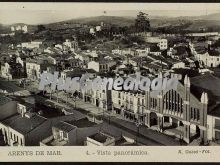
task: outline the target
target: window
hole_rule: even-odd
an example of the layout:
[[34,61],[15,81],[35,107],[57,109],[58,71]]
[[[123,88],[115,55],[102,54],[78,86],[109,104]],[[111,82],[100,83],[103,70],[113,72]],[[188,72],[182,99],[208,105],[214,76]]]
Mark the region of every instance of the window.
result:
[[196,109],[194,107],[194,118],[193,118],[195,121],[196,117]]
[[197,120],[200,120],[200,112],[201,111],[197,110]]
[[67,134],[68,133],[64,132],[63,137],[66,138],[67,138]]
[[23,141],[21,137],[20,141],[20,145],[23,145]]
[[138,104],[140,104],[140,98],[138,98]]
[[191,119],[193,119],[193,110],[191,106],[190,116],[191,114]]

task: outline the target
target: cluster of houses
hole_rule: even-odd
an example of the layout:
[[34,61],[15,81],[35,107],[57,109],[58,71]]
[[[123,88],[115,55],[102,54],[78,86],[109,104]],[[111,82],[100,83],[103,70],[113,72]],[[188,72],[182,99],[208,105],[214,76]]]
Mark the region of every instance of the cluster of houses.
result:
[[19,31],[23,32],[24,33],[28,33],[28,26],[26,25],[18,25],[14,26],[11,26],[11,30],[12,32]]
[[[116,78],[120,76],[124,78],[134,77],[137,72],[141,73],[142,78],[146,77],[153,79],[168,73],[167,77],[178,77],[178,88],[175,90],[162,90],[157,93],[150,91],[144,91],[108,90],[107,88],[99,90],[92,89],[84,91],[78,90],[78,97],[84,101],[104,110],[119,116],[125,120],[138,123],[161,132],[181,138],[187,143],[191,143],[198,138],[205,144],[211,141],[216,141],[220,140],[220,130],[219,99],[220,94],[210,84],[215,83],[215,87],[219,87],[220,79],[209,72],[209,68],[219,67],[220,63],[220,53],[218,48],[213,48],[212,44],[216,42],[218,38],[214,38],[213,35],[219,35],[211,33],[204,36],[213,37],[203,42],[190,38],[190,42],[176,43],[172,46],[169,46],[169,37],[153,36],[150,34],[132,34],[135,35],[143,35],[146,43],[146,47],[126,48],[120,48],[112,50],[109,52],[94,49],[92,50],[80,50],[76,36],[70,39],[66,39],[63,43],[47,43],[47,41],[34,41],[21,43],[12,49],[14,52],[9,55],[2,54],[1,59],[1,77],[10,80],[23,78],[40,82],[40,75],[44,72],[53,73],[57,70],[63,79],[70,78],[79,77],[85,74],[90,74],[88,82],[99,76]],[[27,102],[2,94],[0,97],[0,130],[6,144],[14,146],[35,145],[53,146],[74,145],[94,145],[98,146],[121,145],[126,143],[133,144],[134,142],[126,136],[112,130],[107,127],[103,126],[86,117],[74,115],[74,119],[69,115],[64,115],[56,118],[50,118],[43,116],[36,111],[35,102],[28,111]],[[28,32],[27,26],[11,27],[12,31],[22,30],[24,33]],[[90,28],[90,33],[93,34],[102,30],[103,25]],[[200,34],[192,34],[187,37],[201,37]],[[5,114],[5,110],[8,106],[12,106],[7,114]],[[207,73],[197,71],[200,69],[207,69]],[[179,131],[171,131],[176,128]],[[198,61],[199,67],[195,66]]]
[[[75,112],[68,115],[62,114],[58,116],[48,117],[38,113],[38,110],[42,109],[42,107],[37,109],[34,107],[37,100],[34,99],[27,95],[25,99],[17,95],[9,96],[0,95],[0,112],[1,116],[0,121],[0,131],[1,146],[3,141],[5,145],[14,146],[68,146],[72,145],[79,146],[85,145],[86,146],[107,146],[134,145],[135,141],[130,138],[126,133],[122,134],[121,131],[114,127],[109,126],[99,122],[97,122],[92,118],[86,117],[80,113]],[[49,106],[43,110],[52,110]],[[34,102],[29,100],[34,100]]]

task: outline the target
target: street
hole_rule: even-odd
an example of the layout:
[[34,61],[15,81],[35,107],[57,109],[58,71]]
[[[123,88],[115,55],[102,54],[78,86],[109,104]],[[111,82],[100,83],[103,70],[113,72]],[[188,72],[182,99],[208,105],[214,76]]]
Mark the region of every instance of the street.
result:
[[[111,125],[111,127],[116,127],[127,134],[131,137],[138,140],[140,144],[140,142],[150,145],[159,145],[176,146],[181,145],[180,142],[172,137],[150,129],[145,126],[140,126],[139,131],[137,131],[137,127],[134,122],[126,121],[120,116],[115,115],[111,113],[105,112],[105,110],[103,114],[103,109],[99,108],[92,104],[87,102],[85,102],[78,98],[74,101],[70,98],[66,99],[66,94],[63,92],[59,92],[58,95],[58,103],[57,100],[57,94],[53,94],[51,101],[50,98],[50,94],[48,93],[44,95],[41,96],[37,95],[36,98],[41,100],[43,102],[47,101],[53,103],[56,107],[61,107],[70,112],[76,110],[86,115],[91,114],[89,115],[99,116],[104,120],[103,127],[107,129],[106,127]],[[32,91],[38,91],[38,85],[37,83],[33,83],[29,85],[26,85],[26,89]],[[138,138],[137,136],[138,133]]]

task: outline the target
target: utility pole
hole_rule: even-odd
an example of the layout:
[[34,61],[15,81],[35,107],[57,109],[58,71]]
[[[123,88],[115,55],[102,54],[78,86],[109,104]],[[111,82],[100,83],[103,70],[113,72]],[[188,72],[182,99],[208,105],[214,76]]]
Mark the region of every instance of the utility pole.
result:
[[52,89],[50,89],[50,101],[52,98]]
[[25,78],[23,82],[24,88],[25,90],[26,87],[26,82]]
[[66,90],[66,104],[68,101],[68,92]]
[[57,93],[57,104],[58,102],[58,91],[56,91]]

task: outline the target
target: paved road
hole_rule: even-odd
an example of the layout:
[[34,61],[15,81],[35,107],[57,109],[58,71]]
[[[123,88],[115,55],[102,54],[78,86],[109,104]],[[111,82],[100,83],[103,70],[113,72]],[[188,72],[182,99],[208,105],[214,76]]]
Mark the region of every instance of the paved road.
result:
[[[180,141],[175,139],[171,137],[156,131],[150,129],[145,126],[139,126],[139,134],[143,136],[147,139],[158,143],[159,144],[169,146],[174,146],[187,145],[184,143],[180,142]],[[135,124],[131,122],[127,121],[114,117],[113,116],[110,120],[111,123],[120,127],[124,129],[128,129],[133,131],[136,135],[138,130]],[[107,118],[106,120],[108,120]]]
[[[171,137],[166,135],[150,129],[145,126],[140,126],[139,133],[142,138],[144,138],[155,145],[167,145],[178,146],[182,144],[177,140]],[[134,135],[137,135],[137,129],[136,124],[119,118],[116,116],[106,113],[104,113],[105,119],[106,122],[109,123],[109,119],[112,126],[113,125],[119,128],[123,128],[123,130],[126,130]],[[92,104],[88,103],[85,102],[79,99],[76,102],[76,103],[70,100],[69,99],[69,105],[73,107],[76,105],[77,108],[83,109],[88,113],[103,115],[103,110],[99,108]]]

